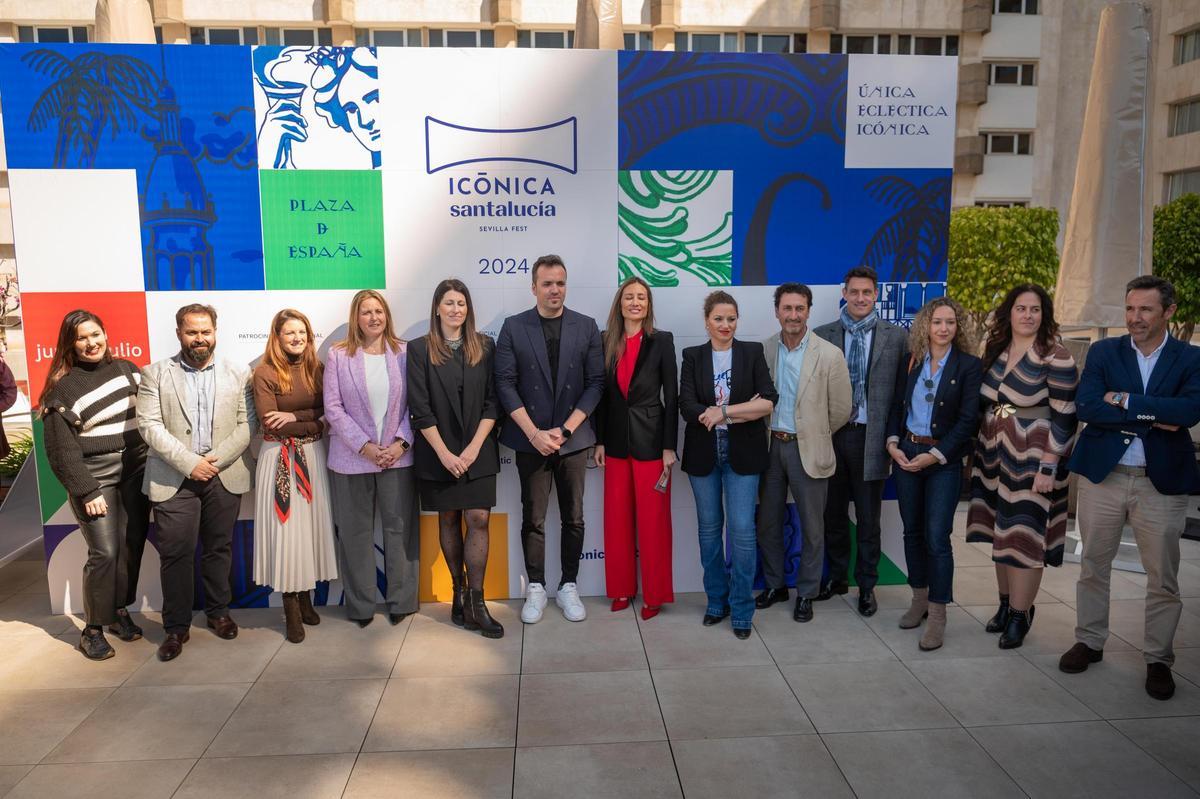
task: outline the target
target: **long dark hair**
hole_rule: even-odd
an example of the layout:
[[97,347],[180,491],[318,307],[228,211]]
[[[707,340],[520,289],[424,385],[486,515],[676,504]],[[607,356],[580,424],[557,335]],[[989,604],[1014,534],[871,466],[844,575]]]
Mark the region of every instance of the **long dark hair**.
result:
[[1046,289],[1037,284],[1025,283],[1012,287],[993,313],[988,328],[983,360],[983,367],[985,371],[993,365],[999,356],[1010,345],[1012,337],[1011,313],[1017,298],[1023,293],[1033,293],[1038,296],[1041,307],[1042,317],[1033,347],[1039,356],[1044,357],[1053,351],[1059,339],[1059,328],[1054,318],[1052,299]]
[[[47,378],[39,398],[38,403],[44,415],[46,406],[46,401],[59,381],[78,363],[74,346],[79,325],[90,321],[102,329],[107,339],[106,328],[102,320],[94,313],[79,308],[66,314],[61,323],[54,355],[49,370]],[[111,347],[106,346],[102,359],[103,364],[112,361]]]
[[435,289],[431,305],[429,333],[427,337],[430,360],[435,365],[442,365],[452,357],[452,352],[442,333],[438,312],[439,305],[449,291],[454,291],[463,295],[466,301],[467,311],[462,330],[464,359],[469,366],[476,366],[482,359],[484,354],[483,337],[476,332],[473,302],[468,288],[462,281],[455,278],[442,280]]
[[621,306],[621,302],[624,291],[632,285],[641,285],[647,293],[646,313],[641,325],[643,334],[648,337],[654,333],[654,317],[652,292],[648,283],[642,278],[635,275],[624,280],[618,288],[611,307],[603,339],[606,365],[606,369],[611,369],[624,352],[625,343],[624,320]]

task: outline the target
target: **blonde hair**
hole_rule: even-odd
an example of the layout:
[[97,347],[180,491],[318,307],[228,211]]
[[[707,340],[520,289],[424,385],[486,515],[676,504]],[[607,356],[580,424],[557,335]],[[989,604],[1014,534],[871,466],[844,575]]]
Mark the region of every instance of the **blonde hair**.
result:
[[355,356],[358,350],[364,346],[363,338],[359,325],[358,317],[363,303],[369,299],[373,299],[380,303],[384,311],[385,317],[385,324],[383,338],[388,349],[393,352],[398,352],[403,342],[394,332],[393,318],[387,301],[379,291],[372,289],[365,289],[356,293],[352,299],[350,307],[348,330],[346,339],[334,345],[345,350],[350,357]]
[[914,318],[910,329],[909,340],[909,347],[911,355],[911,363],[922,362],[929,349],[929,333],[933,314],[938,308],[948,307],[954,311],[956,322],[956,332],[950,346],[964,352],[971,352],[972,345],[964,324],[965,312],[962,306],[950,297],[942,296],[929,301],[920,309]]

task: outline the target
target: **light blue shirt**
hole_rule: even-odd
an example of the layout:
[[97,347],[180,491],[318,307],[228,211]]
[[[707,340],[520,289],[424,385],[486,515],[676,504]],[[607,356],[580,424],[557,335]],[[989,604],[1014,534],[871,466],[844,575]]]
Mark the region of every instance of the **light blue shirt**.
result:
[[187,383],[187,407],[193,418],[192,431],[192,451],[201,456],[210,452],[213,448],[212,431],[215,408],[215,359],[202,369],[198,370],[190,366],[184,357],[179,358]]
[[[949,348],[945,355],[939,360],[936,374],[930,374],[932,365],[931,354],[927,352],[924,358],[923,365],[911,396],[906,419],[906,428],[915,436],[932,437],[931,427],[934,402],[947,360],[950,354]],[[932,384],[927,386],[926,381]],[[930,399],[925,399],[928,394]]]
[[[1143,391],[1145,391],[1154,368],[1169,338],[1169,333],[1153,352],[1148,357],[1143,355],[1131,338],[1130,343],[1136,359],[1142,382]],[[1133,467],[1146,467],[1146,460],[1143,443],[1140,437],[1134,436],[1125,453],[1120,460],[1120,464]],[[1128,407],[1127,398],[1123,406]]]
[[[871,357],[873,336],[874,330],[866,331],[864,338],[864,352],[867,369],[864,375],[864,380],[869,380],[869,369]],[[865,405],[858,409],[855,417],[849,421],[865,425],[867,422],[867,409]],[[849,360],[850,350],[853,342],[853,338],[848,332],[843,331],[844,342],[843,343],[843,349],[845,357]]]
[[786,346],[781,335],[775,367],[775,383],[779,395],[771,421],[771,430],[796,434],[794,420],[799,380],[805,353],[812,332],[808,330],[796,348],[790,351]]

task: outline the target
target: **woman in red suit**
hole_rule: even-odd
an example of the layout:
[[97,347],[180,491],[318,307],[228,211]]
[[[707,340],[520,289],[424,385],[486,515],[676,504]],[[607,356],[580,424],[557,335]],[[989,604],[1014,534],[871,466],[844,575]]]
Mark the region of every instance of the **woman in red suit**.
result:
[[672,579],[672,531],[670,509],[670,480],[677,441],[677,366],[672,334],[654,328],[653,303],[649,285],[639,277],[630,277],[620,285],[612,305],[604,337],[606,372],[605,393],[594,415],[598,442],[595,448],[596,465],[605,467],[604,492],[604,532],[606,585],[614,613],[628,607],[637,590],[637,559],[641,560],[644,620],[657,615],[663,604],[674,601]]

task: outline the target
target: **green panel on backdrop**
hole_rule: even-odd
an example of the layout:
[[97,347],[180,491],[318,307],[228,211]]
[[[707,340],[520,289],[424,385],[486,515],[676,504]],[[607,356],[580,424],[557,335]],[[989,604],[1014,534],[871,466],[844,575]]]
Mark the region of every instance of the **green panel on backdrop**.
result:
[[37,481],[42,521],[44,525],[67,502],[67,493],[50,468],[44,444],[44,426],[39,416],[34,414],[32,426],[35,446],[34,447]]
[[382,174],[376,170],[260,170],[260,182],[266,285],[266,289],[338,289],[385,288],[384,249],[382,210]]
[[[907,576],[898,566],[889,559],[887,555],[881,552],[878,567],[878,585],[901,585],[907,583]],[[851,521],[849,525],[851,546],[849,576],[849,585],[857,585],[854,579],[854,566],[857,557],[856,528],[855,522]]]

